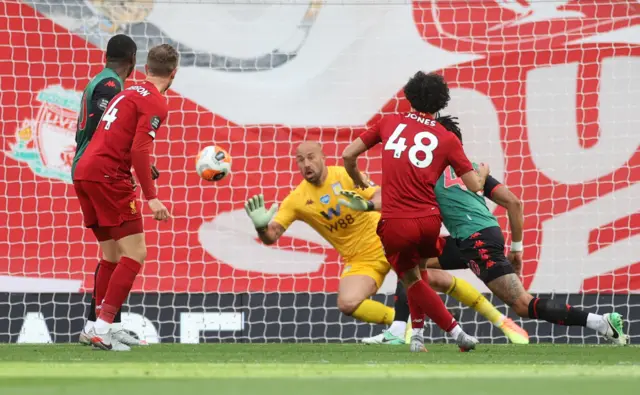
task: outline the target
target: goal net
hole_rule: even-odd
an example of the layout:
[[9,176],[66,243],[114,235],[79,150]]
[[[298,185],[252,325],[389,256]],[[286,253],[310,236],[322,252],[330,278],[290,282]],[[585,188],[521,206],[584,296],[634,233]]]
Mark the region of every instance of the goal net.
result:
[[[467,153],[473,158],[490,164],[493,176],[503,181],[524,203],[525,221],[524,286],[533,293],[550,295],[598,314],[616,310],[627,318],[633,343],[640,341],[640,57],[639,3],[613,0],[379,1],[306,0],[220,3],[213,0],[8,0],[0,2],[0,119],[2,159],[0,179],[0,342],[74,342],[83,326],[99,250],[92,234],[84,229],[70,177],[77,113],[83,88],[103,66],[105,42],[116,32],[131,35],[138,45],[138,68],[129,82],[143,79],[147,49],[162,42],[176,45],[181,54],[180,69],[168,97],[170,117],[155,142],[155,164],[162,174],[157,182],[160,200],[167,203],[174,217],[169,223],[155,223],[144,208],[148,258],[125,308],[124,326],[151,342],[254,341],[353,341],[383,329],[342,316],[335,306],[341,267],[339,255],[305,224],[295,223],[274,247],[260,244],[243,208],[246,198],[261,192],[268,203],[282,200],[301,179],[291,153],[304,140],[321,140],[329,165],[339,164],[341,150],[382,114],[410,109],[402,94],[403,83],[418,70],[442,72],[450,84],[452,99],[446,113],[459,117]],[[228,150],[233,158],[233,176],[214,184],[202,182],[195,172],[194,156],[204,147],[214,143]],[[534,341],[599,342],[594,333],[523,320]],[[469,333],[476,333],[483,342],[506,342],[483,318],[447,299]],[[363,164],[374,180],[380,181],[379,150],[372,151]],[[392,304],[396,278],[391,273],[375,298]],[[455,272],[486,293],[487,289],[469,271]],[[505,210],[492,207],[507,233]],[[432,325],[426,333],[438,342],[444,338]]]

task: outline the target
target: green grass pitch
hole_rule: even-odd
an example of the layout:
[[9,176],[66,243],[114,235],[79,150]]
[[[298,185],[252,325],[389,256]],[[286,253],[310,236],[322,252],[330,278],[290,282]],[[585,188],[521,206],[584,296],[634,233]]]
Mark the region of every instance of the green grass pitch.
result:
[[470,353],[459,353],[454,345],[428,345],[429,353],[411,354],[405,346],[369,346],[350,344],[202,344],[198,345],[154,345],[122,353],[95,351],[79,345],[0,345],[0,395],[48,394],[81,395],[135,395],[249,394],[272,395],[299,394],[303,395],[376,394],[392,395],[417,391],[423,393],[453,395],[541,395],[640,394],[640,347],[544,345],[515,346],[511,345],[480,345],[479,349]]

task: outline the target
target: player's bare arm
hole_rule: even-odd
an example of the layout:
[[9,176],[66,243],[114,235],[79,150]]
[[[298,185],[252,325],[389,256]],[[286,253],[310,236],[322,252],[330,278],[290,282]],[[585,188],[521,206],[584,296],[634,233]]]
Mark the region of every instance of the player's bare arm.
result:
[[489,166],[485,164],[480,164],[477,170],[472,170],[460,176],[467,189],[475,193],[483,190],[486,180],[490,172]]
[[343,152],[342,156],[345,168],[357,188],[365,189],[369,187],[366,176],[359,171],[357,164],[357,160],[360,155],[368,150],[368,148],[360,137],[358,138],[350,144]]
[[276,243],[278,239],[282,236],[286,230],[283,226],[276,222],[272,220],[266,228],[257,229],[258,235],[260,239],[264,244],[269,245]]
[[523,207],[521,200],[504,185],[499,185],[494,188],[489,197],[494,202],[507,210],[512,242],[510,251],[508,255],[509,260],[513,266],[516,274],[521,275],[523,260],[523,228],[524,224]]

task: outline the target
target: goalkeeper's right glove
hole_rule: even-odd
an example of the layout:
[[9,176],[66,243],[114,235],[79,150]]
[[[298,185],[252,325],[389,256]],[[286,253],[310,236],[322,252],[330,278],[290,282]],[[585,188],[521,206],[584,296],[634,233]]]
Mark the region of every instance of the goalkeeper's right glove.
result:
[[356,192],[352,191],[347,191],[341,190],[340,192],[342,196],[344,196],[349,200],[339,199],[339,203],[352,209],[358,211],[374,211],[374,205],[372,201],[366,200],[360,195]]
[[259,194],[249,198],[245,204],[245,209],[248,215],[252,221],[256,229],[262,229],[266,228],[271,220],[274,216],[277,210],[278,206],[275,202],[267,212],[264,202],[264,198],[262,194]]

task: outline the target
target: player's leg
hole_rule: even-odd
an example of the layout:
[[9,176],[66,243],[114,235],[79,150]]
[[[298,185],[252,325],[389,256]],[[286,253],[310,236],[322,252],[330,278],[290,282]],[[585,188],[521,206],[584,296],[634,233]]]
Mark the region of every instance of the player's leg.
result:
[[521,317],[542,320],[558,325],[569,326],[581,326],[595,330],[610,341],[616,344],[627,344],[627,337],[624,333],[622,317],[616,312],[603,315],[589,313],[581,309],[557,301],[549,298],[537,298],[525,291],[516,273],[510,273],[489,281],[487,285],[491,291],[508,305]]
[[112,325],[117,313],[121,308],[128,296],[135,280],[146,258],[146,246],[141,219],[123,222],[120,226],[111,228],[111,234],[118,246],[122,254],[110,280],[103,300],[99,310],[99,315],[94,328],[95,336],[91,341],[96,347],[106,350],[111,350],[113,333]]
[[587,327],[597,331],[611,341],[618,344],[626,344],[627,338],[623,331],[623,324],[621,316],[616,313],[601,315],[589,313],[577,308],[546,298],[535,298],[525,290],[521,282],[504,254],[504,241],[501,230],[496,227],[481,230],[474,239],[465,241],[462,246],[464,255],[476,258],[471,260],[472,269],[494,294],[514,310],[520,317],[544,320],[559,325]]
[[388,329],[384,330],[381,334],[367,338],[362,338],[362,343],[367,344],[401,345],[406,344],[407,322],[410,316],[406,293],[401,280],[398,280],[394,297],[394,316],[393,321]]
[[393,309],[377,301],[369,299],[379,289],[386,274],[390,269],[389,264],[386,262],[359,262],[347,263],[340,280],[337,305],[340,311],[344,314],[364,322],[389,325],[393,321],[394,311]]
[[[83,215],[84,223],[87,228],[98,229],[98,225],[103,215],[97,211],[103,207],[104,191],[100,191],[100,188],[95,183],[83,181],[74,181],[74,187]],[[83,344],[88,340],[90,343],[90,333],[93,332],[93,326],[96,320],[95,313],[95,301],[93,296],[92,301],[85,330],[81,335],[80,340]],[[113,261],[112,249],[108,246],[103,244],[112,238],[103,231],[98,231],[95,235],[106,253],[105,257],[107,261]],[[98,269],[96,269],[96,278],[98,275]]]
[[[92,343],[95,347],[106,350],[126,350],[130,348],[113,338],[114,329],[112,325],[118,312],[128,295],[137,274],[146,256],[146,250],[139,204],[136,196],[130,185],[125,182],[115,183],[87,183],[85,191],[90,197],[100,225],[109,229],[110,238],[114,240],[120,253],[120,259],[111,272],[106,271],[105,275],[111,274],[103,297],[101,287],[96,288],[96,309],[98,313],[98,318],[93,329],[90,333]],[[100,277],[105,266],[101,265],[98,275]],[[101,285],[100,278],[96,284]]]
[[[476,340],[466,334],[446,308],[442,300],[434,290],[422,279],[419,267],[422,255],[427,254],[425,258],[439,255],[438,237],[440,228],[440,220],[437,216],[414,219],[398,219],[381,221],[378,228],[378,233],[384,246],[389,261],[396,271],[401,279],[406,289],[412,324],[411,351],[427,351],[424,347],[423,332],[425,315],[432,319],[439,327],[456,339],[459,345],[465,351],[475,347],[475,342],[470,339]],[[461,339],[470,341],[461,345]]]
[[[88,333],[93,327],[97,318],[96,311],[96,297],[99,300],[104,297],[109,280],[119,258],[119,252],[116,242],[111,237],[108,228],[103,228],[95,226],[91,228],[100,245],[102,257],[97,266],[94,275],[94,291],[92,295],[91,304],[84,329],[80,336],[80,342],[84,344],[90,344]],[[121,318],[119,313],[114,321],[120,324]]]
[[[505,335],[512,343],[519,344],[529,344],[528,333],[514,322],[499,311],[474,287],[463,279],[455,277],[449,273],[438,270],[432,269],[428,273],[430,281],[430,285],[437,291],[446,293],[467,306],[472,308],[477,312],[488,320],[494,325],[502,330]],[[451,237],[445,237],[445,245],[441,255],[437,258],[440,267],[445,270],[451,270],[468,269],[466,262],[455,239]],[[437,259],[433,257],[426,262],[426,268],[436,266],[431,262]],[[421,268],[424,270],[425,265],[423,262]]]

